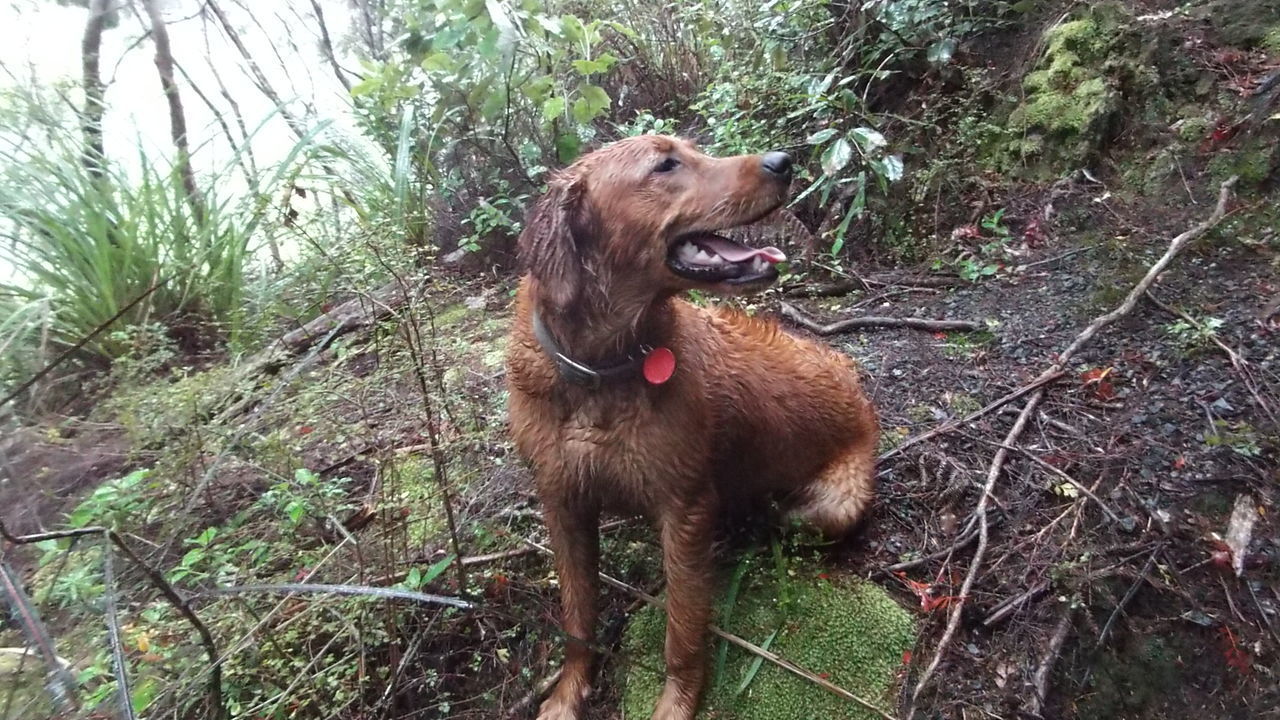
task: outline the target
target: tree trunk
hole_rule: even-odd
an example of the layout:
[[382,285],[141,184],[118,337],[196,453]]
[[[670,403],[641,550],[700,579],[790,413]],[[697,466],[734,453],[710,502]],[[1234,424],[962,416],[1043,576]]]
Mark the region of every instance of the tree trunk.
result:
[[89,7],[89,15],[82,41],[82,80],[85,99],[81,114],[82,130],[86,144],[81,162],[93,179],[100,180],[105,176],[105,152],[102,127],[104,111],[104,89],[100,75],[100,51],[102,35],[111,11],[110,0],[92,0]]
[[311,6],[318,22],[321,39],[321,47],[337,79],[349,93],[351,86],[349,81],[338,63],[335,52],[321,6],[317,0],[311,0]]
[[197,189],[191,163],[184,108],[175,78],[173,58],[167,28],[155,0],[140,0],[150,20],[152,38],[156,49],[155,63],[169,108],[171,135],[177,151],[177,170],[197,222],[204,223],[205,210]]

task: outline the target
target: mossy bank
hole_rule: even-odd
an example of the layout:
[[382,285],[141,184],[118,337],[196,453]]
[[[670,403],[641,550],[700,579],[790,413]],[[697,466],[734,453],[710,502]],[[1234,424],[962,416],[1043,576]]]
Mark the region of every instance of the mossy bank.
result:
[[[752,566],[735,598],[731,582],[717,620],[722,627],[787,659],[884,708],[890,708],[905,654],[914,646],[916,620],[879,586],[858,579],[829,577],[814,566],[797,566],[784,573]],[[706,717],[722,720],[791,720],[810,717],[834,720],[863,720],[877,715],[736,647],[712,637],[711,665],[704,707]],[[624,639],[623,656],[631,659],[622,670],[624,717],[649,717],[662,685],[662,651],[666,614],[650,606],[631,620]]]

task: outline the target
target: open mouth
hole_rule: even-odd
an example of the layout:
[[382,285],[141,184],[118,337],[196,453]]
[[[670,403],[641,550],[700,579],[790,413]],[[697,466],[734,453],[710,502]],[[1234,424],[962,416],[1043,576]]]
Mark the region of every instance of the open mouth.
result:
[[785,253],[774,247],[754,248],[724,236],[711,232],[696,232],[678,236],[673,242],[667,258],[667,265],[672,272],[684,278],[702,283],[740,285],[772,282],[778,275],[775,265],[786,260]]

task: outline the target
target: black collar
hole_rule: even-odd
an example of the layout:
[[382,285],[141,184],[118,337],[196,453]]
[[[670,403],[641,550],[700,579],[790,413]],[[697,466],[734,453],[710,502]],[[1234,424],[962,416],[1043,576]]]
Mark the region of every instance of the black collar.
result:
[[563,352],[543,322],[535,306],[531,314],[533,333],[543,350],[555,363],[561,377],[569,382],[597,390],[606,383],[620,381],[639,374],[647,356],[653,349],[651,345],[639,344],[621,362],[604,367],[592,367],[572,359]]

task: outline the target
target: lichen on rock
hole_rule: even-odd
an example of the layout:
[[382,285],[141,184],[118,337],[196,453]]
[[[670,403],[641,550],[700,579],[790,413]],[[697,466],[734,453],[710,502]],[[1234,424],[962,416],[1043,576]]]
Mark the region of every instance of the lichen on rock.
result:
[[[913,646],[916,634],[915,618],[877,585],[854,578],[828,578],[813,567],[793,568],[781,583],[775,570],[753,567],[732,608],[722,608],[719,622],[729,630],[759,645],[772,638],[769,649],[785,658],[882,707],[890,709],[904,655]],[[875,714],[798,677],[731,645],[722,651],[713,636],[704,716],[721,720],[790,720],[813,717],[828,720],[862,720]],[[632,618],[624,638],[623,699],[624,717],[649,717],[662,687],[664,612],[649,607]],[[716,679],[717,654],[724,651],[725,661]]]

